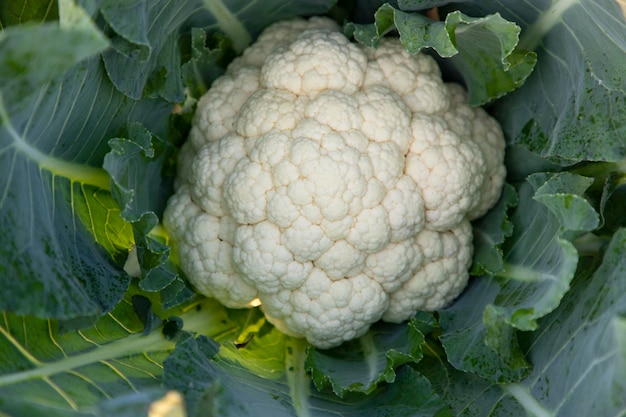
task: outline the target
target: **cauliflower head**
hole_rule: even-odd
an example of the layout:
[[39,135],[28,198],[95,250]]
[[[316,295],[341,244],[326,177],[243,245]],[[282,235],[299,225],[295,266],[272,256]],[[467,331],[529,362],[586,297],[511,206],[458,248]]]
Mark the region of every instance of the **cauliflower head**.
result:
[[472,255],[472,230],[469,222],[483,215],[498,200],[505,176],[503,135],[499,125],[482,109],[468,107],[466,93],[459,85],[443,83],[436,61],[424,54],[409,55],[397,39],[384,39],[376,50],[350,43],[333,21],[323,18],[278,22],[264,31],[255,43],[237,58],[199,101],[189,138],[181,149],[175,189],[164,214],[164,223],[173,239],[183,272],[200,293],[219,300],[228,307],[239,308],[261,305],[269,321],[288,335],[303,337],[319,348],[329,348],[365,334],[371,324],[381,319],[392,323],[407,320],[418,310],[436,310],[449,304],[466,287]]

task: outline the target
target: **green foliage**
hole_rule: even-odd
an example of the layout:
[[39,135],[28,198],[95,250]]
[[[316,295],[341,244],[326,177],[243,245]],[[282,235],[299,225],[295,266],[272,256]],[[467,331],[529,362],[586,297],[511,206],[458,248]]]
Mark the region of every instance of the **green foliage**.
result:
[[410,53],[416,53],[425,48],[433,48],[441,57],[448,58],[453,57],[452,61],[461,73],[468,88],[470,105],[481,105],[498,98],[522,85],[533,69],[536,62],[536,53],[517,48],[519,39],[520,27],[514,23],[503,19],[498,13],[479,18],[470,17],[457,10],[448,14],[443,22],[434,21],[419,13],[411,13],[397,9],[386,3],[376,11],[374,24],[347,24],[347,33],[353,35],[356,40],[368,46],[375,47],[382,37],[393,30],[397,30],[401,42]]
[[0,31],[10,26],[22,24],[29,22],[43,22],[58,19],[58,3],[53,0],[18,0],[14,1],[5,1],[0,4]]
[[[399,36],[410,53],[430,48],[440,55],[444,76],[464,79],[475,103],[491,102],[489,110],[501,122],[510,145],[507,160],[509,181],[498,204],[474,225],[475,255],[470,286],[449,308],[433,313],[418,313],[408,324],[377,324],[363,337],[330,350],[320,350],[283,334],[267,322],[259,309],[231,310],[194,294],[177,270],[168,236],[159,222],[172,185],[177,148],[185,138],[196,101],[231,60],[269,24],[288,17],[324,14],[334,5],[330,0],[248,2],[243,0],[123,1],[0,1],[0,228],[3,232],[0,253],[0,416],[147,416],[148,406],[174,389],[184,394],[186,415],[359,416],[613,416],[626,414],[626,225],[623,215],[626,205],[624,58],[626,25],[616,2],[465,0],[454,3],[430,0],[399,0],[392,5],[374,1],[349,1],[332,12],[370,18],[345,27],[359,41],[374,46],[383,36]],[[441,21],[431,20],[424,11],[437,6]]]

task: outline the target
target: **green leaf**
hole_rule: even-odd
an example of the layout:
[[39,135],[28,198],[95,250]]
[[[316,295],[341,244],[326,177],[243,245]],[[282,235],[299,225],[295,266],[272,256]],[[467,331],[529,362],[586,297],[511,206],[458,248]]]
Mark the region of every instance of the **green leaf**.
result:
[[378,323],[363,336],[353,341],[342,344],[340,347],[328,350],[309,349],[305,364],[306,368],[311,372],[312,380],[319,391],[330,385],[334,393],[340,397],[344,397],[347,392],[360,392],[366,394],[373,392],[382,382],[393,383],[396,377],[396,370],[401,364],[418,362],[421,358],[424,336],[418,329],[413,321],[408,324],[395,325]]
[[514,330],[500,314],[500,310],[493,304],[500,291],[500,287],[496,281],[487,276],[482,276],[475,279],[454,304],[441,312],[441,325],[443,332],[441,340],[450,364],[456,368],[493,382],[502,383],[521,380],[531,372],[532,366],[525,357],[519,345]]
[[[101,4],[101,12],[109,28],[108,34],[113,46],[103,54],[104,63],[108,74],[115,86],[126,95],[134,99],[145,97],[161,97],[173,103],[182,102],[184,97],[180,69],[180,51],[177,44],[177,32],[181,26],[198,8],[198,2],[190,0],[177,1],[163,0],[147,2],[138,2],[134,0],[103,0]],[[127,75],[133,73],[133,78]]]
[[[79,62],[104,50],[108,45],[107,40],[91,21],[87,14],[70,0],[61,0],[60,5],[60,21],[40,24],[28,24],[10,27],[0,33],[0,103],[4,101],[22,100],[32,95],[33,92],[50,80],[60,76]],[[3,126],[9,124],[5,116],[0,115]],[[0,114],[6,112],[7,104],[0,106]],[[69,43],[73,48],[66,48]]]
[[418,369],[429,377],[435,389],[455,411],[455,415],[496,417],[529,415],[550,417],[587,416],[617,416],[626,412],[626,282],[626,229],[621,229],[614,236],[599,267],[592,272],[579,272],[573,282],[571,291],[565,295],[559,309],[539,320],[540,331],[525,333],[519,338],[525,354],[534,365],[534,371],[524,380],[510,384],[496,384],[450,367],[443,358],[427,358],[418,364]]
[[[424,357],[416,367],[423,375],[427,375],[435,391],[440,395],[452,411],[451,415],[458,417],[521,417],[530,415],[535,416],[541,416],[541,414],[527,414],[525,409],[512,397],[503,392],[502,385],[495,384],[472,373],[463,372],[456,369],[441,356]],[[467,346],[471,347],[472,340],[467,340]]]
[[519,39],[520,29],[515,23],[505,20],[497,13],[479,18],[470,17],[457,10],[447,15],[444,22],[436,22],[419,13],[410,13],[399,10],[389,4],[385,4],[376,11],[374,25],[363,25],[347,24],[346,32],[365,45],[375,47],[382,37],[394,29],[398,31],[400,40],[409,53],[415,54],[426,48],[433,48],[441,57],[448,58],[453,57],[453,63],[462,74],[469,93],[469,102],[473,105],[482,105],[520,87],[532,71],[536,61],[535,53],[517,48]]
[[[513,224],[513,235],[503,244],[504,258],[503,269],[492,276],[478,277],[454,305],[442,312],[441,323],[444,333],[442,340],[452,364],[456,367],[499,382],[520,380],[531,368],[522,355],[514,329],[528,331],[537,330],[537,320],[556,309],[567,291],[576,271],[579,257],[571,241],[581,234],[594,229],[599,225],[599,216],[582,195],[593,181],[588,178],[569,173],[555,174],[538,173],[531,176],[519,189],[519,203],[510,220]],[[467,349],[467,340],[475,341]]]
[[197,98],[201,97],[208,89],[211,84],[218,76],[222,75],[227,65],[228,60],[232,57],[229,51],[231,44],[228,39],[218,34],[213,37],[210,42],[211,46],[206,46],[209,44],[206,33],[203,29],[197,28],[192,28],[189,41],[189,58],[182,67],[183,77],[192,97]]
[[0,31],[10,26],[22,24],[28,22],[37,22],[41,23],[47,21],[58,19],[58,2],[54,0],[13,0],[0,3]]
[[504,247],[505,253],[505,270],[495,275],[505,279],[499,298],[507,301],[511,325],[521,330],[535,330],[534,320],[552,311],[559,303],[576,271],[578,256],[571,241],[585,232],[595,229],[599,224],[599,215],[582,195],[593,182],[588,178],[568,173],[556,174],[537,173],[529,177],[526,185],[519,188],[520,203],[512,218],[514,225],[514,233]]
[[[193,292],[185,286],[170,258],[169,238],[164,230],[158,225],[160,216],[168,197],[172,193],[173,149],[169,144],[154,136],[139,123],[132,123],[127,126],[126,138],[116,138],[109,141],[111,151],[105,156],[103,166],[111,177],[113,198],[122,209],[121,215],[124,220],[131,224],[134,236],[135,249],[141,275],[139,286],[146,291],[162,292],[162,301],[166,308],[172,307],[178,303],[187,301],[193,296]],[[160,234],[151,234],[157,227]]]
[[491,13],[497,9],[523,26],[520,47],[536,51],[538,64],[523,88],[499,101],[494,111],[511,142],[520,145],[545,158],[564,165],[568,165],[585,160],[610,161],[616,162],[626,158],[624,143],[626,124],[622,123],[626,108],[626,61],[623,57],[626,46],[626,22],[624,11],[616,0],[582,1],[521,2],[500,0],[492,1],[463,3],[466,13]]
[[345,396],[341,401],[330,391],[317,392],[305,371],[306,343],[301,340],[285,337],[276,332],[269,333],[263,341],[276,356],[275,360],[285,366],[278,369],[269,366],[265,369],[275,369],[271,377],[258,375],[234,359],[238,353],[236,347],[220,346],[206,337],[188,338],[180,343],[165,362],[164,383],[167,388],[174,389],[184,393],[187,400],[187,412],[190,417],[205,415],[227,415],[264,417],[321,416],[337,415],[348,416],[432,416],[446,407],[434,393],[427,379],[406,365],[398,371],[395,383],[375,391],[368,396],[352,393]]
[[519,26],[502,18],[499,13],[480,18],[469,17],[459,12],[453,12],[447,16],[445,22],[448,32],[454,37],[459,54],[453,58],[453,62],[462,74],[469,93],[469,104],[474,105],[483,105],[494,99],[499,98],[521,86],[532,72],[537,60],[536,54],[523,48],[518,47],[518,42],[520,30]]
[[[51,320],[22,317],[4,313],[0,322],[0,414],[14,416],[90,416],[125,402],[130,392],[142,392],[151,398],[161,391],[162,364],[167,355],[175,346],[175,340],[168,340],[162,333],[162,326],[156,325],[147,333],[143,332],[143,324],[135,313],[129,300],[124,300],[110,313],[100,318],[93,328],[61,333],[57,322]],[[185,331],[216,335],[230,334],[238,325],[227,319],[223,307],[216,302],[205,301],[188,309],[165,313],[159,310],[158,314],[167,316],[179,312]]]
[[178,39],[180,33],[187,25],[200,21],[197,26],[211,33],[221,31],[227,36],[237,52],[241,52],[263,28],[276,21],[299,15],[326,12],[333,2],[328,0],[300,2],[287,2],[278,7],[270,2],[250,2],[237,0],[226,1],[218,0],[159,0],[147,2],[138,2],[134,0],[103,0],[101,4],[103,17],[110,29],[107,33],[111,39],[112,47],[103,54],[104,62],[108,73],[115,86],[128,96],[135,99],[146,97],[161,97],[172,103],[181,103],[184,99],[184,87],[181,80],[183,76],[180,65],[181,57]]
[[[99,166],[106,144],[103,140],[122,118],[136,113],[133,106],[100,82],[97,60],[83,60],[105,47],[106,43],[82,10],[68,2],[62,2],[61,23],[13,27],[0,34],[0,75],[0,226],[11,239],[3,239],[0,245],[0,279],[5,290],[0,297],[0,308],[17,313],[62,319],[89,317],[93,320],[98,316],[111,310],[122,297],[130,279],[110,260],[117,257],[128,239],[115,233],[125,230],[110,199],[105,196],[110,183],[107,174]],[[42,55],[36,51],[53,44],[52,48]],[[28,54],[35,54],[37,59],[26,60]],[[18,59],[17,67],[6,64]],[[73,65],[63,78],[56,78]],[[75,49],[65,47],[69,43],[76,45]],[[59,47],[67,52],[54,53]],[[102,247],[94,240],[94,236],[102,242]],[[84,146],[89,139],[91,146]]]
[[514,188],[510,184],[505,184],[502,195],[496,205],[492,208],[488,214],[473,223],[473,230],[474,238],[473,242],[474,250],[474,257],[472,269],[472,275],[481,275],[486,273],[495,274],[503,270],[504,265],[502,245],[506,238],[511,236],[513,229],[513,224],[508,218],[508,213],[511,208],[517,205],[518,201],[518,197]]

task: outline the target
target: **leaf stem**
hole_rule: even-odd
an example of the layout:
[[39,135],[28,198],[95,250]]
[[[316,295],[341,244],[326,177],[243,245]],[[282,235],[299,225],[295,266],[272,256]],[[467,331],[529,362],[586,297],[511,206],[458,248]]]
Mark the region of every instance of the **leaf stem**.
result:
[[546,409],[532,394],[528,388],[518,383],[514,383],[512,384],[504,385],[503,389],[514,397],[518,402],[527,412],[529,416],[538,417],[555,417],[555,414]]
[[311,417],[309,399],[311,393],[311,381],[305,369],[306,351],[308,344],[305,339],[299,339],[287,336],[285,344],[285,367],[290,394],[297,417]]
[[174,341],[165,339],[162,335],[159,328],[144,336],[140,333],[133,334],[127,337],[116,340],[108,344],[83,353],[61,359],[54,362],[50,362],[42,363],[34,368],[24,371],[0,376],[0,387],[19,383],[35,379],[41,379],[72,370],[88,365],[102,362],[118,358],[136,355],[151,351],[171,350],[176,345]]
[[[29,360],[33,364],[33,368],[24,371],[12,373],[0,376],[0,387],[37,379],[44,379],[62,373],[69,372],[78,368],[115,359],[139,355],[149,352],[160,352],[173,350],[176,344],[176,338],[171,340],[164,337],[162,333],[162,326],[156,326],[149,334],[135,333],[96,347],[90,350],[79,352],[71,356],[64,357],[53,362],[47,362],[39,361],[26,351],[22,352]],[[209,337],[214,337],[226,331],[231,325],[223,321],[223,307],[214,302],[209,300],[191,305],[188,310],[180,315],[183,320],[183,331],[203,334]],[[11,337],[0,327],[1,334],[6,337]],[[15,345],[20,345],[16,341]]]
[[535,50],[541,43],[546,34],[557,24],[560,23],[563,15],[569,8],[576,4],[580,3],[580,0],[553,0],[551,6],[544,12],[542,12],[535,22],[525,29],[519,43],[519,48],[527,50]]
[[252,37],[243,24],[227,7],[222,0],[204,0],[204,5],[216,18],[218,27],[231,39],[233,47],[237,53],[241,53],[252,41]]
[[372,336],[372,332],[369,331],[359,338],[363,351],[366,364],[369,370],[369,376],[370,386],[366,387],[364,388],[370,388],[371,385],[377,381],[379,377],[378,367],[376,361],[378,354],[378,350]]
[[605,237],[601,237],[594,234],[590,232],[588,232],[576,238],[573,242],[574,246],[578,252],[579,256],[593,256],[602,253],[606,247],[610,243],[610,239]]
[[110,178],[108,174],[104,169],[74,162],[66,161],[60,159],[44,153],[30,145],[17,131],[12,124],[4,104],[2,94],[0,91],[0,126],[4,126],[10,137],[14,141],[12,146],[18,152],[22,153],[29,159],[35,162],[41,170],[48,171],[55,177],[62,177],[67,178],[71,181],[91,185],[104,190],[110,190]]

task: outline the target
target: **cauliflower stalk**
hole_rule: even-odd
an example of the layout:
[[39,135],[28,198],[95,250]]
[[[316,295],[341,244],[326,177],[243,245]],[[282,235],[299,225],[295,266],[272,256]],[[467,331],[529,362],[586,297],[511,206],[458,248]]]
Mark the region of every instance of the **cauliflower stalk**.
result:
[[498,200],[504,179],[504,141],[500,126],[482,109],[468,107],[464,90],[459,85],[443,83],[436,61],[424,54],[409,55],[396,39],[384,39],[376,50],[350,43],[333,21],[322,18],[278,22],[264,31],[256,43],[237,58],[199,101],[189,138],[180,151],[176,192],[169,201],[163,220],[173,239],[183,272],[200,293],[219,300],[228,307],[243,308],[261,304],[267,319],[284,333],[305,338],[316,347],[329,348],[364,334],[375,321],[402,322],[419,310],[436,310],[449,304],[466,287],[472,255],[472,232],[470,221],[483,215]]

